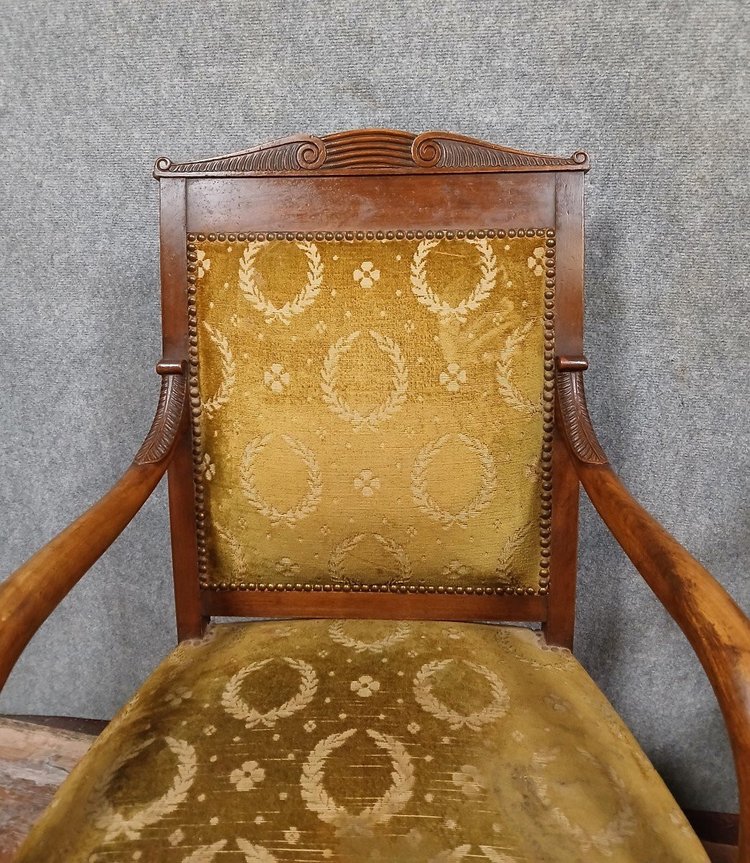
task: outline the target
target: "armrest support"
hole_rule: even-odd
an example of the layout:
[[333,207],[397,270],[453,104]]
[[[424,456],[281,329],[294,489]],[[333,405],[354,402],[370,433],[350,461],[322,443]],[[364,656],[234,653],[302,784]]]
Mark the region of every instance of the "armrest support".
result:
[[724,716],[733,749],[740,796],[740,863],[750,863],[750,622],[721,585],[644,509],[631,496],[610,466],[594,432],[586,404],[583,386],[584,359],[559,357],[558,362],[558,404],[557,419],[572,455],[577,474],[589,497],[605,523],[645,580],[687,637],[708,676]]
[[53,610],[84,574],[112,543],[132,519],[150,495],[167,469],[184,412],[186,400],[186,381],[182,364],[164,364],[156,366],[162,377],[159,402],[152,426],[133,462],[116,484],[97,502],[0,584],[0,688],[2,688],[16,661],[30,639]]

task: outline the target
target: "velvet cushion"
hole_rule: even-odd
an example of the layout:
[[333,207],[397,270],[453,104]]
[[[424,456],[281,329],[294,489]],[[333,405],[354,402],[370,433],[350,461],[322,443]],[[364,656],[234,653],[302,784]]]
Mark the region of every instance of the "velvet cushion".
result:
[[181,644],[163,663],[107,729],[63,786],[19,853],[18,863],[291,863],[380,861],[384,863],[534,863],[588,861],[619,863],[704,863],[708,859],[672,797],[626,727],[569,651],[546,647],[539,634],[517,627],[426,622],[316,621],[220,624],[201,642]]
[[191,312],[198,357],[191,368],[199,403],[194,424],[202,583],[208,587],[302,589],[307,584],[339,590],[362,586],[379,590],[422,587],[524,593],[546,592],[549,505],[542,500],[542,484],[551,462],[543,426],[552,409],[552,327],[554,242],[543,229],[509,236],[370,240],[194,238],[188,247],[196,280]]

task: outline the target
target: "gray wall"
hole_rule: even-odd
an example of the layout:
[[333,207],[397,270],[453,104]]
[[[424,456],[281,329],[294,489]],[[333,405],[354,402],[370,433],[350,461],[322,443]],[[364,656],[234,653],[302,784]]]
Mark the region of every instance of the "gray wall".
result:
[[[154,156],[191,157],[227,152],[297,131],[325,132],[373,124],[414,130],[446,128],[524,148],[568,154],[584,146],[594,163],[588,181],[588,334],[590,405],[603,440],[629,486],[750,610],[748,571],[748,360],[747,232],[748,96],[741,57],[749,36],[742,1],[551,4],[475,2],[237,2],[213,3],[3,0],[0,4],[1,189],[0,223],[2,368],[0,569],[8,573],[106,489],[128,463],[149,425],[158,389],[152,365],[159,354],[156,184],[149,177]],[[729,810],[736,805],[731,762],[719,710],[686,643],[585,504],[583,511],[578,655],[633,728],[683,805]],[[174,642],[165,495],[161,487],[108,555],[68,597],[30,645],[0,700],[0,710],[106,717],[123,702]]]

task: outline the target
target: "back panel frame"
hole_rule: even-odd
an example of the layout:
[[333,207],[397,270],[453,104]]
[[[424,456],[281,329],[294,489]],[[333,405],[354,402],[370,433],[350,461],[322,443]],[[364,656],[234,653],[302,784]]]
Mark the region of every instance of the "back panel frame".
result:
[[[330,238],[433,231],[470,232],[482,227],[517,231],[547,227],[555,233],[545,241],[555,252],[555,356],[579,356],[583,346],[583,175],[589,164],[583,152],[568,158],[527,153],[443,132],[415,135],[387,130],[365,130],[320,137],[298,136],[224,157],[177,164],[159,158],[154,172],[161,186],[160,223],[163,343],[163,360],[189,365],[197,359],[197,341],[189,329],[189,304],[194,301],[195,278],[188,252],[189,236],[254,233],[322,234]],[[552,437],[552,483],[543,492],[553,504],[549,532],[549,587],[546,595],[467,595],[459,586],[451,593],[428,593],[416,587],[395,593],[328,592],[312,587],[298,591],[205,590],[199,587],[199,543],[204,527],[195,509],[193,423],[184,423],[169,474],[169,498],[178,638],[199,637],[211,616],[411,618],[542,622],[548,642],[571,647],[574,625],[579,486],[566,449],[553,422],[544,431]],[[200,412],[200,393],[191,385],[189,406],[193,416]],[[554,376],[552,363],[544,374]]]

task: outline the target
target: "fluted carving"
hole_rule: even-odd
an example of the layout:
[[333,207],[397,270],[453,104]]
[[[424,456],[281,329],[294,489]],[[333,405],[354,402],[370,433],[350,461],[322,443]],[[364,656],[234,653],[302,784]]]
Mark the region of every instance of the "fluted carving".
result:
[[165,156],[157,160],[154,172],[155,176],[240,176],[328,174],[360,174],[373,172],[420,173],[495,171],[588,170],[587,155],[580,151],[569,157],[552,156],[522,151],[447,132],[428,132],[417,135],[402,131],[383,129],[365,129],[331,134],[321,138],[313,136],[295,136],[224,156],[175,164]]
[[599,443],[593,427],[586,403],[582,371],[557,371],[557,392],[563,426],[569,443],[574,453],[581,461],[592,464],[607,464],[608,460]]
[[134,464],[145,464],[158,462],[167,456],[176,438],[185,405],[186,395],[186,379],[184,374],[163,374],[161,381],[160,396],[155,416],[150,429],[142,445],[134,459]]
[[579,169],[587,167],[588,157],[582,150],[569,157],[560,157],[527,152],[504,147],[462,136],[447,133],[429,132],[420,135],[413,140],[412,151],[415,163],[424,167],[434,167],[446,169],[509,169],[532,168]]

